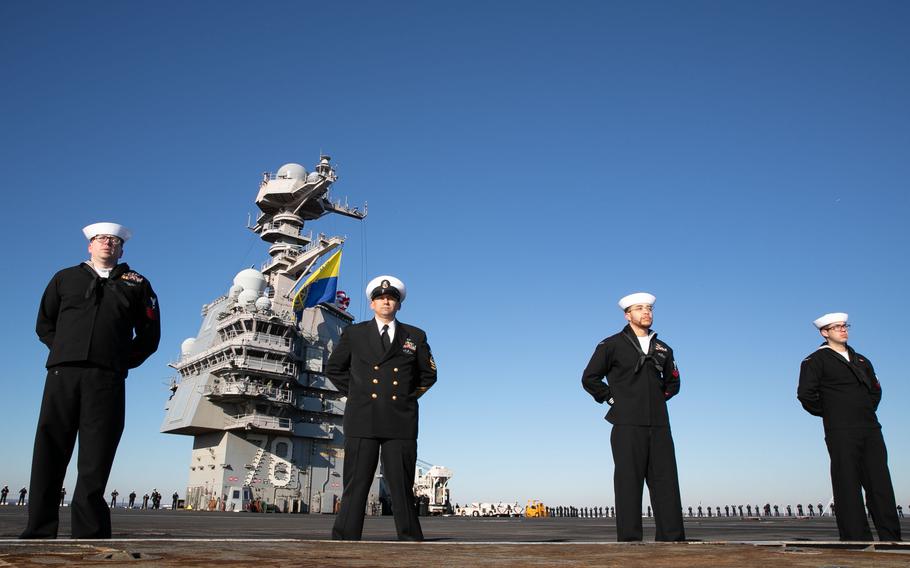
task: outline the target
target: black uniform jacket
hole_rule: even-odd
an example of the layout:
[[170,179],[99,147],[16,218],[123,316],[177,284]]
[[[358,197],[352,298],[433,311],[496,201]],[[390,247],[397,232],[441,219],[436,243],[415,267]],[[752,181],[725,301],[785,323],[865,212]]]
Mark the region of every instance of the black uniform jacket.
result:
[[[613,424],[622,425],[659,426],[669,425],[666,401],[680,391],[679,373],[670,347],[655,336],[651,340],[648,353],[644,353],[631,327],[627,325],[621,332],[605,339],[598,344],[583,374],[582,381],[583,387],[599,403],[613,399],[606,419]],[[608,384],[603,380],[606,376]]]
[[51,349],[46,364],[47,368],[65,364],[91,365],[124,372],[139,365],[157,350],[160,338],[160,324],[158,300],[148,280],[130,269],[127,264],[118,264],[111,272],[109,278],[102,278],[89,266],[85,263],[56,272],[46,289],[40,303],[36,327],[37,336]]
[[866,427],[880,427],[876,414],[876,410],[882,397],[882,391],[871,362],[848,345],[849,361],[832,349],[822,346],[803,360],[801,364],[797,396],[802,405],[810,414],[822,417],[825,430],[832,429]]
[[384,352],[375,319],[347,327],[327,362],[326,373],[335,386],[348,397],[344,418],[344,432],[346,437],[416,439],[418,434],[418,398],[437,381],[437,371],[424,330],[397,321],[394,338],[388,352]]

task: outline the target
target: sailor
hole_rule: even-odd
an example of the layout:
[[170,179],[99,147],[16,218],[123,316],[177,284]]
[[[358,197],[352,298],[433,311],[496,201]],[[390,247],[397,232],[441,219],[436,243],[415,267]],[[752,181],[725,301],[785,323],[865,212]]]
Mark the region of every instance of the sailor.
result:
[[125,398],[125,379],[129,370],[138,366],[157,349],[160,337],[159,309],[157,298],[148,280],[124,263],[118,263],[131,232],[117,223],[95,223],[82,229],[88,243],[89,260],[56,273],[46,288],[39,306],[36,329],[39,338],[50,350],[46,365],[48,370],[35,440],[31,473],[31,494],[28,523],[20,538],[55,538],[58,532],[59,516],[57,505],[66,470],[78,435],[79,447],[77,483],[71,499],[72,538],[111,538],[110,512],[104,493],[124,424]]
[[617,540],[622,541],[639,541],[643,538],[641,511],[643,483],[647,481],[654,511],[656,530],[655,538],[659,541],[685,541],[675,453],[670,427],[666,401],[678,393],[680,386],[679,373],[675,364],[672,349],[652,332],[654,296],[647,293],[633,293],[622,298],[618,303],[628,323],[621,332],[605,339],[598,344],[582,376],[583,387],[599,403],[607,402],[611,407],[605,418],[612,424],[611,442],[614,464],[614,490],[617,501]]
[[887,452],[876,411],[882,396],[882,390],[871,362],[848,345],[848,313],[828,313],[813,322],[824,340],[821,346],[802,361],[797,396],[804,409],[813,415],[822,417],[826,443],[831,462],[831,473],[834,501],[837,505],[837,523],[840,539],[844,541],[872,541],[873,537],[867,520],[863,500],[863,491],[880,540],[885,541],[901,541],[901,529],[896,513],[895,498],[887,460]]
[[367,497],[381,455],[383,477],[390,491],[398,540],[421,541],[423,537],[414,501],[413,490],[417,453],[418,421],[418,399],[437,381],[437,370],[424,330],[396,320],[396,316],[406,296],[406,287],[402,281],[386,274],[375,278],[365,288],[375,318],[347,327],[326,364],[326,375],[347,399],[343,422],[345,438],[343,491],[340,509],[332,530],[334,540],[357,540],[361,538]]

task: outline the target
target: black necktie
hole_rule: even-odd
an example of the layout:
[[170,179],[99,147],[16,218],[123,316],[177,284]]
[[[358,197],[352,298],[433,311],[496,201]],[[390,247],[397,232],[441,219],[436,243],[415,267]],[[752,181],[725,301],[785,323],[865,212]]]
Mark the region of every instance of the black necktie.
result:
[[382,327],[381,338],[382,343],[384,351],[388,351],[390,347],[390,338],[388,332],[389,327],[387,324]]

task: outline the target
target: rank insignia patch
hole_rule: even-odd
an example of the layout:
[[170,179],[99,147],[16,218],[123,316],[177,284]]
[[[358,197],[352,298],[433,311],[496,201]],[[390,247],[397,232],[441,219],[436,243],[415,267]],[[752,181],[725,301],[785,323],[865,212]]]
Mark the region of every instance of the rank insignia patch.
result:
[[148,319],[153,321],[158,319],[158,301],[156,296],[152,295],[149,298],[146,308],[146,315]]

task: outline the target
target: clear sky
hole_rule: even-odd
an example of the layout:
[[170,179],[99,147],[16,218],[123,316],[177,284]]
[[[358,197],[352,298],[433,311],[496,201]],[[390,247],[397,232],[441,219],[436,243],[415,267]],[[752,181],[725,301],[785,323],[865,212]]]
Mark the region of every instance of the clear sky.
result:
[[880,409],[897,499],[910,507],[910,469],[908,339],[910,124],[910,4],[901,1],[699,2],[424,2],[60,2],[9,0],[0,3],[0,177],[5,200],[6,275],[1,281],[5,370],[0,377],[1,485],[26,486],[47,351],[33,333],[39,295],[54,272],[87,257],[80,227],[99,220],[118,220],[135,231],[123,258],[150,279],[161,299],[163,326],[161,349],[128,378],[127,423],[108,490],[185,492],[192,438],[158,433],[181,340],[198,332],[201,306],[227,291],[236,272],[267,259],[266,245],[246,229],[261,175],[291,161],[312,169],[322,151],[331,154],[340,176],[332,195],[370,206],[365,222],[330,216],[312,225],[313,230],[348,236],[340,279],[358,319],[369,316],[361,290],[370,277],[386,272],[402,277],[410,290],[399,319],[426,329],[439,366],[439,383],[421,401],[420,458],[453,469],[453,501],[544,499],[547,504],[612,505],[612,460],[605,411],[581,389],[580,375],[598,341],[625,325],[616,300],[641,289],[656,294],[655,331],[676,350],[683,390],[670,404],[684,504],[828,502],[831,492],[821,421],[803,412],[794,395],[800,361],[821,342],[810,322],[827,311],[850,312],[852,345],[874,363],[885,393]]

